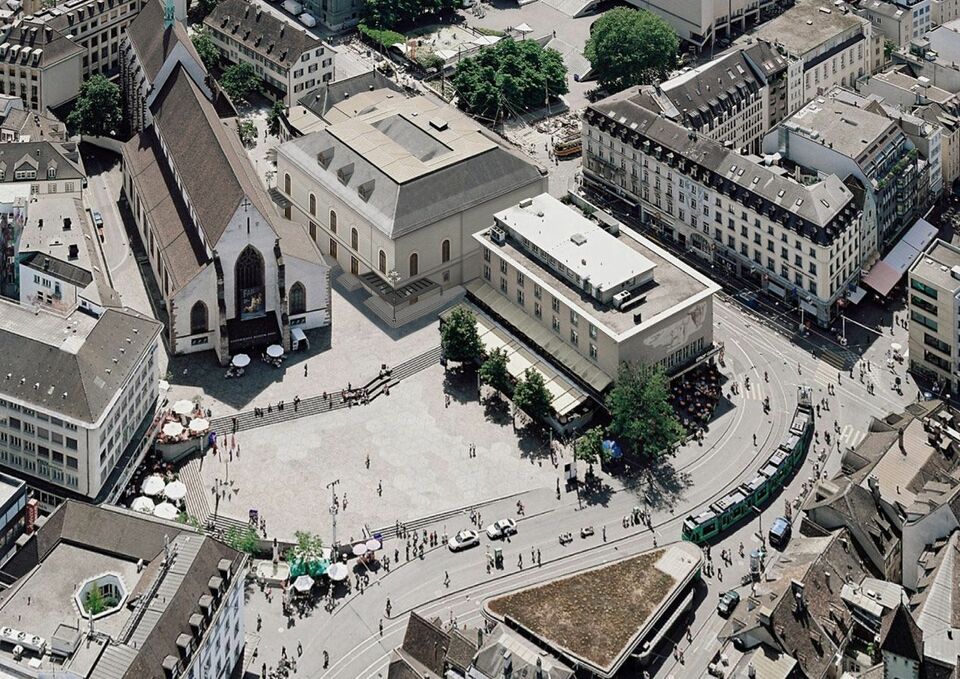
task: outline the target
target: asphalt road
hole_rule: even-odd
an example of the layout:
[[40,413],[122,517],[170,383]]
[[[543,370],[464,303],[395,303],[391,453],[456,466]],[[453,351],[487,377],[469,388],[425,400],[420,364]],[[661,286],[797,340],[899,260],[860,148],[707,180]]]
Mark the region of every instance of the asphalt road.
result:
[[[342,678],[385,676],[391,649],[401,643],[409,611],[473,626],[480,624],[480,602],[489,596],[651,548],[655,537],[659,545],[679,539],[682,519],[752,476],[783,437],[796,401],[797,385],[812,385],[816,402],[827,396],[827,383],[836,383],[837,368],[817,358],[760,319],[749,316],[730,300],[715,304],[716,339],[725,343],[725,372],[733,379],[751,378],[751,389],[731,398],[735,407],[717,421],[707,446],[688,445],[676,455],[670,482],[678,484],[672,501],[654,509],[654,530],[622,527],[621,519],[650,492],[644,485],[614,492],[600,502],[580,508],[574,496],[528,509],[528,517],[517,517],[511,501],[484,508],[485,524],[502,516],[520,518],[519,534],[504,546],[505,570],[486,573],[485,545],[457,555],[442,547],[429,551],[423,560],[403,562],[403,544],[388,540],[384,549],[390,554],[399,543],[402,564],[387,574],[374,574],[365,593],[346,596],[332,614],[318,608],[291,626],[280,616],[278,597],[268,604],[258,593],[248,603],[248,629],[254,629],[258,613],[265,622],[257,641],[259,658],[250,667],[259,671],[261,661],[277,661],[280,646],[295,647],[294,637],[304,644],[296,676]],[[684,666],[678,665],[668,644],[661,663],[651,668],[653,676],[702,676],[720,647],[716,637],[725,622],[714,613],[715,598],[746,572],[747,562],[737,558],[723,581],[708,579],[687,640],[685,633],[676,641],[684,651]],[[916,396],[909,387],[903,397],[880,386],[888,375],[875,366],[868,375],[878,383],[876,395],[868,396],[865,385],[845,374],[819,424],[820,430],[833,430],[834,419],[843,433],[843,445],[856,443],[866,431],[870,417],[901,409]],[[764,526],[783,513],[783,502],[798,497],[802,483],[811,479],[818,453],[827,447],[817,440],[803,468],[780,497],[769,505],[761,519]],[[748,548],[759,545],[757,522],[750,522],[712,548],[715,556],[725,547],[736,553],[740,541]],[[557,535],[592,525],[596,536],[561,547]],[[826,461],[828,472],[839,467],[840,456],[834,446]],[[542,567],[530,567],[531,549],[541,551]],[[770,396],[771,414],[763,414],[762,397]],[[330,668],[322,669],[322,651],[330,653]],[[392,602],[392,618],[385,617],[386,598]],[[450,532],[470,524],[455,525],[448,519],[445,523]],[[759,450],[751,444],[757,432]],[[451,578],[449,587],[444,586],[445,573]],[[517,567],[522,554],[524,568]]]

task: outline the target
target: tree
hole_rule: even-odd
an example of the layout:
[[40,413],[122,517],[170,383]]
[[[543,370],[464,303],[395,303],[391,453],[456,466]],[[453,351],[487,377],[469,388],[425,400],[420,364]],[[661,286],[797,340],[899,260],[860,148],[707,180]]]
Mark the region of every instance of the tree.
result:
[[460,6],[460,0],[364,0],[364,23],[368,26],[375,29],[394,29],[412,25],[416,23],[428,23],[439,17],[454,15]]
[[603,445],[604,437],[603,430],[598,426],[585,431],[574,443],[574,457],[588,464],[592,474],[592,468],[594,464],[601,463],[609,457],[609,454]]
[[67,124],[78,133],[95,136],[106,136],[116,131],[122,119],[120,91],[117,85],[109,81],[102,74],[94,74],[81,85],[80,92],[73,109],[67,117]]
[[527,368],[522,377],[514,388],[513,401],[515,405],[536,421],[542,422],[552,413],[551,398],[541,374],[531,368]]
[[282,129],[282,119],[285,114],[285,107],[282,101],[278,100],[273,105],[267,117],[268,129],[268,133],[273,136],[278,137],[281,135]]
[[84,605],[87,613],[92,617],[97,615],[104,611],[107,607],[107,602],[99,586],[93,585],[88,592],[85,598]]
[[287,552],[286,559],[289,561],[300,559],[307,561],[316,561],[322,558],[322,554],[323,543],[320,536],[307,531],[295,531],[295,537],[297,544]]
[[243,146],[250,146],[256,142],[258,132],[255,124],[249,120],[237,121],[238,135]]
[[241,529],[236,527],[232,527],[228,530],[223,539],[224,543],[233,549],[253,555],[257,550],[259,545],[259,537],[254,529],[248,526]]
[[591,35],[586,44],[584,54],[597,74],[601,86],[611,91],[619,91],[629,87],[654,82],[662,78],[676,62],[679,45],[679,39],[673,28],[660,17],[648,11],[622,7],[613,9],[603,15],[591,28]]
[[464,307],[459,306],[448,315],[443,324],[441,331],[441,344],[444,356],[449,360],[465,363],[474,361],[481,356],[483,347],[478,333],[476,318],[473,313]]
[[199,519],[191,515],[184,511],[180,511],[177,517],[177,522],[185,524],[198,529],[202,526]]
[[482,382],[505,394],[509,394],[512,384],[507,365],[507,355],[505,350],[498,348],[492,351],[486,358],[482,364],[479,371],[479,375]]
[[225,69],[220,79],[220,84],[231,99],[237,102],[246,101],[249,96],[260,91],[261,81],[254,68],[251,64],[244,62],[242,63],[234,64]]
[[548,98],[567,93],[566,68],[558,51],[544,48],[532,40],[517,41],[504,39],[492,46],[481,49],[475,57],[463,59],[458,64],[452,81],[457,93],[459,106],[472,114],[495,120],[506,114],[519,114],[545,106]]
[[193,45],[207,70],[211,70],[218,66],[221,57],[221,53],[206,30],[201,28],[191,37]]
[[667,378],[661,368],[638,368],[624,362],[619,368],[616,381],[607,398],[607,407],[611,416],[610,433],[629,445],[634,452],[653,457],[669,451],[685,436],[685,430],[678,420],[668,398]]

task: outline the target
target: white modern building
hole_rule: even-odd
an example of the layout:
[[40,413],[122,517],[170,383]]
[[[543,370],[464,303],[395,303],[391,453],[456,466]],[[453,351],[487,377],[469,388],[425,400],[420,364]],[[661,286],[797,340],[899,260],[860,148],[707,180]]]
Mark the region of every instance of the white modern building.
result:
[[920,37],[930,29],[932,23],[931,0],[861,0],[856,7],[856,13],[870,21],[875,31],[882,35],[884,39],[893,43],[898,47],[906,46],[912,40]]
[[335,67],[335,51],[333,47],[248,0],[224,0],[204,19],[203,26],[228,62],[250,64],[264,81],[267,94],[290,105],[296,102],[305,92],[334,79]]
[[[245,653],[244,591],[249,563],[248,556],[179,522],[160,520],[143,514],[105,505],[99,507],[72,501],[59,506],[19,548],[0,570],[8,586],[0,608],[0,661],[7,676],[34,678],[54,675],[103,679],[220,679],[231,676]],[[92,612],[87,608],[88,595],[96,588],[107,603],[101,612]],[[12,641],[18,637],[22,641],[15,653]]]
[[238,138],[236,113],[199,62],[180,22],[164,23],[159,1],[146,6],[128,31],[123,82],[131,123],[141,131],[123,147],[124,197],[128,201],[169,316],[167,331],[171,351],[180,354],[213,349],[221,362],[227,363],[231,355],[277,342],[290,349],[292,337],[330,323],[330,269],[319,249],[298,225],[278,215]]
[[916,260],[909,271],[908,295],[910,314],[909,357],[911,370],[934,384],[939,384],[947,393],[960,393],[960,377],[956,374],[960,367],[960,342],[957,331],[960,320],[960,248],[937,238]]
[[[647,239],[621,229],[614,219],[591,220],[548,194],[540,194],[494,214],[493,226],[472,236],[481,250],[478,277],[466,284],[469,299],[478,309],[483,341],[491,348],[505,346],[508,353],[530,351],[543,356],[531,363],[542,366],[546,383],[560,383],[553,389],[555,414],[564,419],[593,398],[596,403],[613,383],[621,363],[661,367],[669,374],[676,374],[713,353],[713,298],[719,286]],[[515,370],[532,362],[507,358]]]
[[43,506],[50,509],[64,498],[96,499],[106,487],[116,465],[152,421],[158,395],[158,323],[133,312],[110,308],[98,318],[76,307],[65,315],[0,299],[0,351],[6,358],[0,381],[0,469],[26,480],[35,491]]
[[716,142],[653,113],[629,90],[587,107],[583,124],[584,188],[623,203],[665,238],[704,260],[751,280],[800,307],[811,321],[828,325],[853,293],[860,271],[861,209],[852,191],[835,175],[803,177],[801,182],[782,167],[737,154]]
[[364,287],[371,295],[364,303],[386,323],[399,326],[441,306],[467,279],[463,270],[480,249],[471,235],[491,224],[494,213],[547,190],[546,172],[524,156],[502,145],[495,136],[455,109],[425,97],[405,98],[390,90],[385,93],[369,91],[339,103],[336,111],[327,111],[328,119],[337,119],[322,129],[286,142],[277,148],[277,199],[291,218],[302,224],[307,235],[347,272],[346,284]]

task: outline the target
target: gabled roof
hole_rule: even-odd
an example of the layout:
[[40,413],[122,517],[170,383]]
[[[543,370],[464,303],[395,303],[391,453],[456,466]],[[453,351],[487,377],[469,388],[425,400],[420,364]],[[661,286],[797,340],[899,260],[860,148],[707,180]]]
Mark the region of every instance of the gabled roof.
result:
[[11,44],[0,58],[1,62],[31,67],[44,67],[53,65],[71,57],[78,57],[86,51],[60,32],[39,22],[21,20],[17,25],[9,29],[2,41]]
[[412,612],[409,619],[401,648],[404,652],[423,665],[431,672],[439,676],[443,676],[445,660],[450,643],[450,636],[437,625],[420,616],[416,612]]
[[174,21],[172,27],[164,28],[164,8],[161,0],[148,0],[137,16],[126,29],[128,37],[139,58],[149,82],[152,83],[167,57],[177,44],[181,44],[198,63],[202,62],[190,39],[185,26],[179,21]]
[[912,660],[921,661],[923,657],[923,635],[906,606],[900,604],[892,615],[886,618],[881,629],[881,650]]
[[297,62],[304,53],[321,47],[333,57],[334,49],[308,33],[304,30],[277,17],[270,11],[264,11],[260,6],[245,0],[222,0],[203,21],[204,25],[214,32],[221,33],[269,62],[276,64],[283,69],[287,69]]
[[78,164],[79,158],[75,144],[63,144],[41,140],[0,143],[0,169],[5,170],[0,182],[7,183],[30,181],[35,180],[15,179],[14,171],[25,164],[38,172],[37,179],[45,180],[47,168],[56,167],[56,180],[67,180],[71,179],[82,180],[85,176]]
[[257,209],[272,230],[273,207],[262,186],[256,178],[250,161],[240,143],[233,119],[221,120],[215,108],[182,66],[178,64],[167,78],[151,109],[154,116],[153,133],[163,140],[169,158],[191,203],[208,246],[215,249],[231,219],[245,198]]

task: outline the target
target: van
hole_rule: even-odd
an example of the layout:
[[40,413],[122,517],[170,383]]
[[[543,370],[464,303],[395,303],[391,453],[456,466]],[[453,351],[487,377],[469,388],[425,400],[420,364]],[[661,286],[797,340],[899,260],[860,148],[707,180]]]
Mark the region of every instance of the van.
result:
[[773,523],[770,529],[768,537],[771,547],[782,549],[788,544],[792,530],[792,526],[790,521],[783,517],[778,517]]

